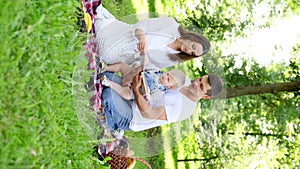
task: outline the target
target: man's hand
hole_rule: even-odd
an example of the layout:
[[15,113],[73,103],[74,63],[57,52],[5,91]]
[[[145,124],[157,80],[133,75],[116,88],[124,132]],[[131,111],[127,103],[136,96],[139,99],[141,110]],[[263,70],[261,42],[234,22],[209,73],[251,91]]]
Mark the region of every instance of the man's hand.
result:
[[132,83],[133,77],[134,77],[140,73],[142,71],[143,67],[141,64],[140,66],[139,66],[135,68],[132,69],[134,70],[131,70],[128,72],[122,75],[123,76],[122,79],[122,85],[123,87],[127,86]]
[[132,88],[134,92],[139,92],[139,90],[142,85],[142,79],[140,74],[137,74],[137,75],[133,77],[132,84]]
[[132,87],[132,88],[134,92],[135,100],[139,109],[141,113],[144,118],[162,120],[167,120],[166,111],[165,106],[160,106],[152,108],[148,103],[147,101],[140,92],[139,90],[142,85],[142,77],[138,74],[133,78]]

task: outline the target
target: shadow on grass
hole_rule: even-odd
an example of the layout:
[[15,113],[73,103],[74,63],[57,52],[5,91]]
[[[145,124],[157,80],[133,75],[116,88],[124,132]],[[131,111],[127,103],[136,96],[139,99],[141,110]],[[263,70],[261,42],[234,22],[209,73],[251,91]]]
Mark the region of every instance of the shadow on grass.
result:
[[[165,157],[164,152],[163,152],[156,155],[149,157],[148,160],[152,165],[154,169],[154,167],[165,168]],[[162,131],[161,127],[157,127],[148,130],[148,137],[152,137],[159,136],[161,135]],[[163,138],[161,137],[156,137],[155,142],[151,142],[148,144],[163,144]],[[147,150],[150,151],[160,152],[162,150],[154,150],[152,149],[158,146],[150,146],[151,150]]]

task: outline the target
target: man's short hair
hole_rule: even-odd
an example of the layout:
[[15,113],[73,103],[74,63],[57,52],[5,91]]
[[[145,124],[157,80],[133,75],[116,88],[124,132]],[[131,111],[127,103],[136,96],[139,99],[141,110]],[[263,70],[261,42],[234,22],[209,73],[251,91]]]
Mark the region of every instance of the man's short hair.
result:
[[209,74],[208,77],[208,81],[211,87],[211,91],[210,89],[207,93],[207,95],[214,97],[221,93],[221,92],[223,88],[223,83],[222,79],[218,76],[214,74]]

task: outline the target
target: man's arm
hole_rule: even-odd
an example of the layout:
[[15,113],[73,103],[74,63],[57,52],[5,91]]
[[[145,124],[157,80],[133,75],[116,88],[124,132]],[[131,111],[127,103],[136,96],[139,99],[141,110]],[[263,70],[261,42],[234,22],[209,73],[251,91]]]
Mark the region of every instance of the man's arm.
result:
[[133,82],[132,85],[136,103],[141,113],[144,118],[162,120],[167,120],[166,111],[165,107],[164,106],[160,106],[153,108],[151,107],[140,92],[139,90],[140,86],[141,88],[142,82],[140,75],[138,74],[133,78]]

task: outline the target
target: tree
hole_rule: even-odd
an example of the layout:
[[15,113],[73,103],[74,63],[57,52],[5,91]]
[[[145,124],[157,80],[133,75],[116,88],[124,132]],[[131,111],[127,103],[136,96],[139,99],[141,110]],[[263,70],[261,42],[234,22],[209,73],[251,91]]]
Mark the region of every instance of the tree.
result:
[[254,95],[259,94],[270,93],[287,92],[295,92],[299,90],[300,90],[300,80],[296,80],[298,81],[289,82],[277,83],[269,84],[265,84],[249,86],[240,86],[226,89],[226,94],[223,96],[221,95],[214,98],[225,98],[230,99],[228,98],[238,97],[246,95]]
[[[221,1],[200,0],[199,4],[195,10],[191,10],[186,6],[186,15],[176,12],[174,16],[185,19],[179,19],[184,26],[204,34],[210,39],[214,47],[211,53],[200,59],[195,59],[177,67],[186,71],[191,79],[213,72],[221,76],[225,82],[226,92],[223,96],[230,99],[214,99],[209,102],[200,100],[199,109],[199,116],[194,125],[194,130],[190,133],[195,137],[188,137],[179,145],[177,159],[179,159],[178,168],[294,168],[300,167],[299,147],[300,143],[300,121],[299,117],[300,107],[299,83],[300,77],[300,62],[299,55],[300,47],[299,43],[291,54],[295,56],[288,65],[282,64],[275,64],[264,67],[248,59],[243,59],[241,64],[237,62],[237,58],[243,58],[243,56],[232,55],[224,56],[221,51],[227,49],[221,46],[222,42],[230,42],[232,37],[247,36],[249,32],[244,30],[254,31],[262,27],[269,27],[274,18],[290,14],[290,7],[296,12],[300,5],[294,1],[275,0],[271,1],[252,1],[242,2],[221,0]],[[267,10],[257,10],[253,9],[262,6]],[[214,107],[220,107],[220,111],[215,111]],[[259,18],[258,22],[254,21],[255,17]],[[190,144],[197,141],[198,145]]]
[[196,155],[187,154],[178,158],[178,165],[186,164],[184,166],[195,165],[199,168],[254,168],[273,168],[279,166],[285,168],[295,168],[299,167],[300,158],[297,155],[299,151],[300,126],[299,111],[300,97],[299,93],[300,81],[300,60],[298,56],[300,49],[298,44],[294,52],[294,57],[290,60],[290,64],[275,64],[265,67],[256,63],[252,60],[242,59],[241,64],[236,64],[236,55],[222,57],[222,53],[217,51],[213,54],[221,57],[209,57],[202,58],[201,63],[193,61],[187,63],[187,70],[192,70],[193,75],[188,75],[196,77],[206,74],[208,72],[218,72],[225,79],[226,93],[224,96],[232,99],[213,99],[216,100],[225,100],[223,105],[224,109],[217,111],[212,110],[214,102],[201,101],[199,119],[200,123],[196,124],[194,132],[199,145]]

